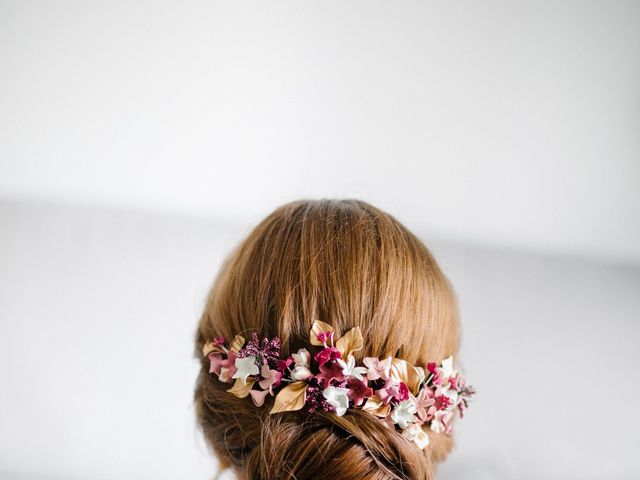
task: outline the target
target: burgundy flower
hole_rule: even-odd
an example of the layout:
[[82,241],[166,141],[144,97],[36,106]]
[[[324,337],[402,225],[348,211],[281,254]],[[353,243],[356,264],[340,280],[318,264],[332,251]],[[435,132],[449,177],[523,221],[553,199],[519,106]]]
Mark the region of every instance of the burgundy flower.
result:
[[440,377],[436,363],[432,362],[430,362],[427,366],[427,370],[432,374],[432,378],[430,382],[433,385],[437,386],[441,386],[443,382],[442,383],[442,378]]
[[280,373],[284,373],[284,372],[294,361],[292,357],[287,357],[287,358],[283,360],[279,360],[277,367],[277,369]]
[[362,405],[365,399],[373,396],[373,389],[368,386],[366,378],[362,381],[352,377],[347,379],[347,386],[349,389],[348,396],[353,400],[355,405],[358,406]]
[[341,352],[337,348],[332,346],[333,347],[326,347],[321,350],[315,354],[314,358],[320,368],[327,362],[334,359],[341,358]]
[[324,362],[320,367],[320,373],[315,376],[322,382],[322,384],[325,388],[329,386],[332,380],[343,381],[344,379],[344,375],[340,366],[335,362],[329,362],[331,363]]
[[449,408],[452,404],[451,400],[448,396],[444,395],[437,395],[435,398],[435,406],[437,410],[445,410]]

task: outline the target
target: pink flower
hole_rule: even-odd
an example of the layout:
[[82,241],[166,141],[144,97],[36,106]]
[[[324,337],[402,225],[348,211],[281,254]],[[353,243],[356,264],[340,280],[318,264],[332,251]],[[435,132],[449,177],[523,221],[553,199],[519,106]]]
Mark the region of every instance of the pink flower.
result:
[[434,394],[432,390],[427,386],[423,386],[419,392],[417,397],[412,396],[414,399],[417,411],[416,412],[418,417],[422,422],[426,421],[434,415],[436,411]]
[[341,357],[341,353],[337,348],[332,346],[333,347],[326,347],[321,350],[317,352],[314,358],[320,367],[324,365],[327,362]]
[[210,368],[209,373],[215,373],[218,377],[220,381],[229,382],[236,371],[235,361],[237,357],[237,352],[230,350],[227,354],[227,358],[223,360],[221,352],[211,352],[208,357],[210,361]]
[[216,336],[213,341],[213,345],[218,346],[222,346],[225,342],[225,337],[223,336]]
[[397,381],[391,378],[389,378],[382,389],[377,390],[378,395],[384,404],[388,404],[391,400],[395,400],[399,402],[409,399],[409,392],[408,388],[405,383],[401,381]]
[[352,377],[347,379],[347,385],[349,389],[348,396],[353,400],[355,405],[358,406],[362,405],[362,404],[366,398],[373,396],[373,388],[368,387],[366,378],[362,381]]
[[258,382],[261,388],[268,390],[273,396],[273,387],[277,387],[281,381],[282,375],[279,371],[270,369],[267,364],[263,364],[261,368],[261,376],[264,378]]
[[461,374],[460,373],[456,373],[455,375],[448,378],[448,380],[449,388],[458,391],[463,389],[464,387],[464,380]]
[[376,357],[365,357],[362,362],[368,367],[368,371],[367,375],[370,380],[375,380],[380,379],[387,380],[389,376],[390,369],[392,362],[392,357],[390,356],[384,360],[380,360]]
[[265,400],[266,396],[270,394],[273,395],[270,391],[271,390],[259,390],[253,389],[249,392],[255,405],[259,407],[263,405]]

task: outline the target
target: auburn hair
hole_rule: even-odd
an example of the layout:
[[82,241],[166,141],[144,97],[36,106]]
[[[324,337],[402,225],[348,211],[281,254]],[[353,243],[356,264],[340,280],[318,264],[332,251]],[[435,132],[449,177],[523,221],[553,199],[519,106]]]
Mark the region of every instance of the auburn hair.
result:
[[209,360],[200,352],[205,342],[221,335],[227,338],[256,331],[260,336],[280,337],[282,355],[288,355],[308,345],[308,334],[314,320],[318,319],[333,325],[338,336],[355,326],[361,327],[365,348],[353,354],[359,362],[366,356],[395,356],[416,365],[437,362],[457,353],[459,342],[459,314],[454,290],[426,246],[394,217],[364,201],[353,199],[304,199],[280,206],[259,223],[225,260],[215,280],[197,327],[195,353],[201,364],[194,395],[196,416],[208,444],[218,458],[222,469],[232,468],[241,480],[320,479],[361,480],[432,479],[436,464],[444,459],[453,446],[453,437],[428,431],[431,444],[423,450],[380,422],[373,414],[352,408],[343,416],[320,411],[310,414],[302,410],[268,414],[274,398],[269,396],[262,407],[256,407],[250,397],[239,398],[225,391],[230,387],[209,373]]

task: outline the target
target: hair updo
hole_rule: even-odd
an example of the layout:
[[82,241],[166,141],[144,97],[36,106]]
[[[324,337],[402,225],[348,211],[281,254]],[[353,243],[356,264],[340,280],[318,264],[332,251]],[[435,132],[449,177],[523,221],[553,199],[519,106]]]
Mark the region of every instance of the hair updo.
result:
[[225,261],[213,285],[196,333],[196,357],[202,361],[194,397],[197,418],[207,442],[219,459],[221,468],[232,467],[241,480],[320,479],[358,480],[431,479],[437,463],[444,459],[454,445],[449,435],[428,431],[430,445],[423,450],[380,422],[373,414],[350,408],[344,416],[321,411],[310,414],[302,410],[268,414],[274,397],[268,397],[264,406],[256,407],[250,398],[238,398],[226,391],[230,387],[209,373],[209,361],[201,352],[204,342],[220,335],[230,338],[243,332],[257,331],[260,336],[280,337],[282,355],[288,355],[308,345],[309,330],[316,319],[331,323],[340,335],[356,325],[362,330],[364,348],[354,354],[358,363],[366,356],[386,357],[390,355],[421,365],[458,354],[459,324],[457,302],[453,289],[426,246],[391,215],[363,201],[322,199],[291,202],[276,209],[259,224]]

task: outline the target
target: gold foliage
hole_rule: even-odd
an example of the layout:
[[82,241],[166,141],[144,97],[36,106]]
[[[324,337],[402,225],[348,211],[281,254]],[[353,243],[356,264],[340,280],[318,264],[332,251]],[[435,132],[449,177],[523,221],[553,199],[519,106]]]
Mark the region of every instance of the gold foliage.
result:
[[239,398],[244,398],[248,396],[250,391],[252,387],[256,380],[247,380],[246,384],[241,380],[243,379],[237,378],[232,388],[227,391]]
[[299,410],[305,405],[307,384],[303,381],[298,381],[292,383],[281,390],[277,395],[275,399],[273,408],[271,409],[270,414],[279,412]]
[[379,397],[378,395],[374,395],[369,397],[366,402],[362,408],[366,411],[375,415],[379,417],[385,417],[389,415],[391,408],[389,404],[385,405]]
[[359,327],[356,326],[348,331],[348,332],[336,341],[336,347],[341,353],[343,358],[348,358],[348,356],[354,352],[362,349],[364,344],[362,335]]
[[334,332],[334,328],[330,325],[326,323],[319,320],[315,320],[312,326],[310,333],[310,344],[317,346],[321,346],[324,344],[318,340],[316,336],[320,333],[329,331]]
[[415,396],[418,392],[421,376],[414,366],[410,364],[405,360],[393,357],[389,376],[405,383],[409,389]]
[[237,352],[242,348],[245,342],[245,338],[240,335],[236,335],[231,343],[229,350],[231,350]]

